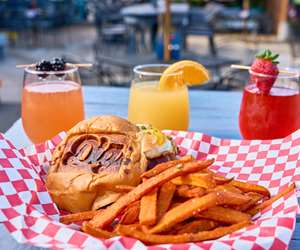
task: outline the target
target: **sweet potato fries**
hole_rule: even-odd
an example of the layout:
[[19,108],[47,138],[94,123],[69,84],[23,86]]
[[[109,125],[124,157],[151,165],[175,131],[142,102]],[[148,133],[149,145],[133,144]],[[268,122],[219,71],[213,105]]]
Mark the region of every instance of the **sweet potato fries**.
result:
[[180,159],[160,164],[142,175],[143,182],[134,188],[128,187],[116,187],[125,192],[115,203],[100,211],[91,211],[63,216],[60,221],[66,224],[78,221],[83,221],[82,231],[99,238],[108,238],[118,235],[133,237],[149,244],[194,242],[215,239],[231,233],[251,224],[251,217],[272,204],[276,200],[295,189],[294,184],[283,190],[278,194],[270,198],[270,193],[266,188],[255,184],[241,182],[218,175],[208,169],[214,160],[195,161],[190,155]]

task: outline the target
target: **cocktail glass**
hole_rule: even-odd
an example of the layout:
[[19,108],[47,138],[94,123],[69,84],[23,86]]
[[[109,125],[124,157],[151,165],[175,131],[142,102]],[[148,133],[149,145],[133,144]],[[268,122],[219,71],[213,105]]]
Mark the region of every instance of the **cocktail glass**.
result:
[[299,74],[294,70],[288,68],[289,73],[280,73],[275,80],[275,84],[272,87],[269,93],[262,93],[257,86],[256,81],[261,81],[259,82],[268,81],[275,76],[264,75],[249,71],[250,77],[249,84],[244,88],[239,117],[240,132],[244,139],[271,139],[282,138],[290,134],[300,128],[300,103],[299,80]]
[[32,142],[39,143],[51,138],[60,132],[68,130],[80,121],[84,119],[84,113],[83,100],[81,88],[81,82],[77,67],[73,66],[67,66],[65,70],[61,71],[48,71],[46,72],[36,71],[34,67],[29,67],[25,69],[24,75],[22,99],[22,121],[25,132]]
[[151,64],[147,65],[143,65],[137,66],[133,69],[134,77],[131,84],[128,108],[128,117],[131,122],[136,123],[143,123],[150,124],[159,129],[187,130],[189,126],[189,101],[188,88],[183,82],[183,74],[181,71],[167,75],[169,83],[172,83],[172,88],[165,90],[159,89],[159,82],[163,72],[170,65],[158,64]]

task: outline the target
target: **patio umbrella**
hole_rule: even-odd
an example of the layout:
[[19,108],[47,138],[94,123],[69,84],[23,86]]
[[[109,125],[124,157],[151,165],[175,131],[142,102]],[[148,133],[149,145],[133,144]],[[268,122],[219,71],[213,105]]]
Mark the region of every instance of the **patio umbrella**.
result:
[[170,53],[169,49],[170,41],[171,20],[171,13],[170,8],[171,0],[165,0],[165,7],[164,18],[163,29],[164,47],[164,61],[169,61],[170,59]]

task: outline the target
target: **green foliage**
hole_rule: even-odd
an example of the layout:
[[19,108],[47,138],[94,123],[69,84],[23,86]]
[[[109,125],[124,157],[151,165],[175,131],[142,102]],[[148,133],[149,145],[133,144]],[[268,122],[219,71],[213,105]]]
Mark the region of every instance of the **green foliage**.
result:
[[279,54],[274,54],[268,49],[267,49],[260,51],[256,56],[256,58],[261,59],[269,60],[273,62],[271,63],[277,64],[280,62],[276,61],[277,58],[278,60]]

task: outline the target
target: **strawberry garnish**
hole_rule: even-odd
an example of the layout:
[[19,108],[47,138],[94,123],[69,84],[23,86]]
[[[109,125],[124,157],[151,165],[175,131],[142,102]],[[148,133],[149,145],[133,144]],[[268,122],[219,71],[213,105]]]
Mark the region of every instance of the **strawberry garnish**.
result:
[[269,93],[276,80],[277,76],[279,72],[277,65],[279,62],[275,60],[280,56],[278,54],[274,54],[268,49],[265,50],[256,55],[256,58],[252,65],[250,70],[252,82],[256,84],[261,93],[265,94]]

